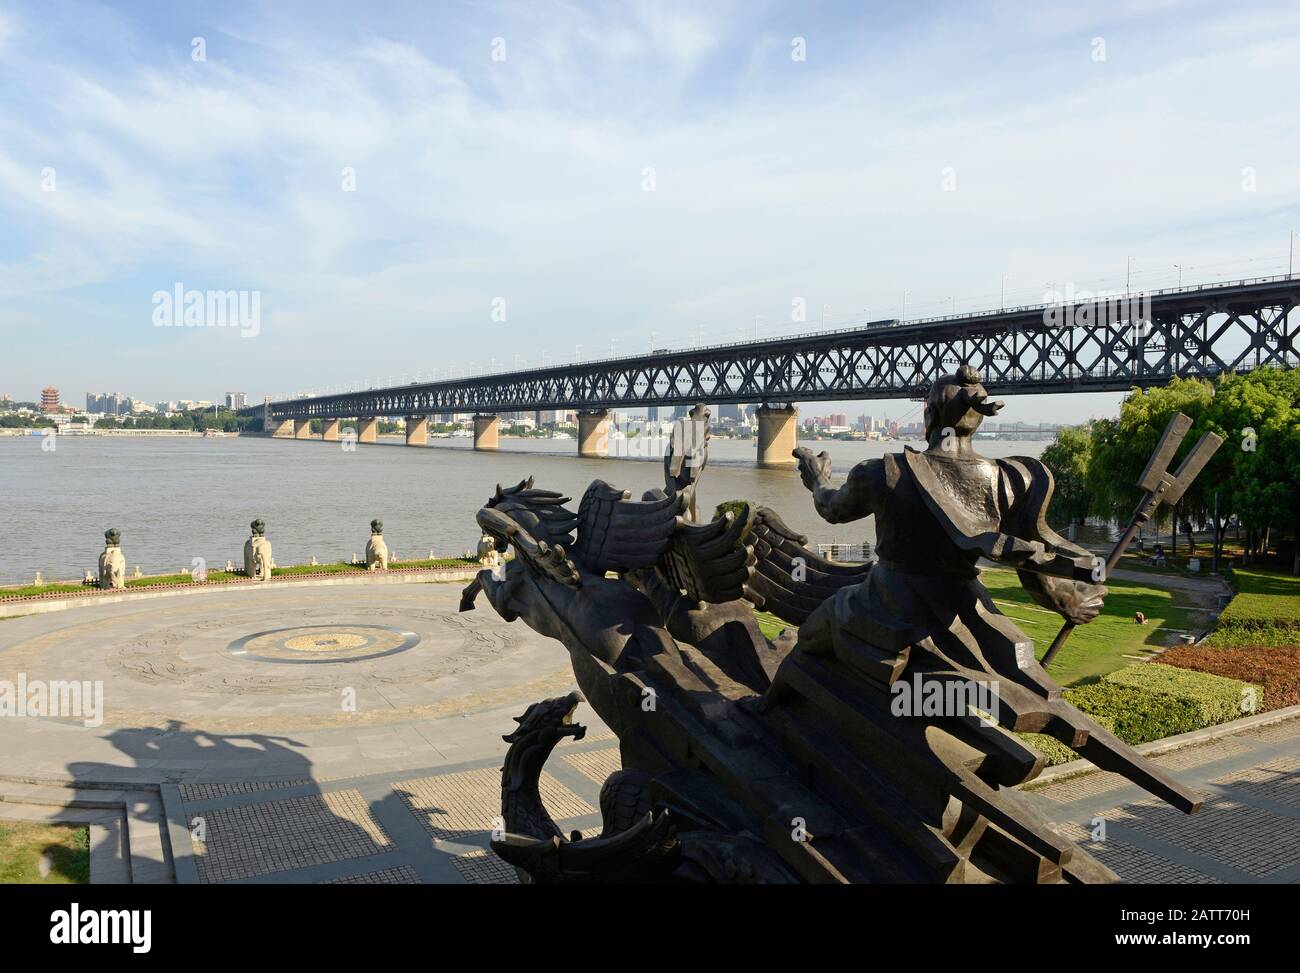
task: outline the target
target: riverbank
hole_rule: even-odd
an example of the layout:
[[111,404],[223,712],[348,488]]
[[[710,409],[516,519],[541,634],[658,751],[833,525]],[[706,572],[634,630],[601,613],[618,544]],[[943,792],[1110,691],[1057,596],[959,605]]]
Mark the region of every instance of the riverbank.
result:
[[289,585],[356,583],[418,583],[434,581],[469,580],[480,570],[481,564],[473,558],[440,558],[392,563],[386,571],[369,571],[365,564],[343,562],[324,565],[297,565],[273,569],[270,581],[258,582],[240,572],[213,571],[203,580],[196,580],[189,574],[143,576],[126,580],[124,589],[104,589],[77,581],[56,582],[40,585],[0,587],[0,619],[95,604],[108,604],[141,597],[191,593],[202,590],[213,591],[235,587],[281,587]]

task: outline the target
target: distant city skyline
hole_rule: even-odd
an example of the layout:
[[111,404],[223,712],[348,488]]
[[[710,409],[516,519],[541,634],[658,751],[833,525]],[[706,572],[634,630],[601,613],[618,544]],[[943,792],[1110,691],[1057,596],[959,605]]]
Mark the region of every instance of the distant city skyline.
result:
[[[809,331],[872,318],[917,317],[1041,301],[1050,290],[1115,290],[1287,272],[1300,215],[1300,133],[1283,124],[1300,77],[1300,8],[1277,2],[1230,9],[1200,1],[1148,7],[1112,2],[981,8],[955,3],[890,6],[743,4],[391,6],[379,11],[342,3],[110,4],[22,0],[0,10],[0,338],[0,390],[33,401],[47,383],[79,398],[105,381],[153,402],[246,389],[250,400],[403,376],[558,362]],[[1006,420],[1076,421],[1115,413],[1121,394],[1007,396]],[[912,408],[905,400],[856,400],[812,406],[854,415]]]

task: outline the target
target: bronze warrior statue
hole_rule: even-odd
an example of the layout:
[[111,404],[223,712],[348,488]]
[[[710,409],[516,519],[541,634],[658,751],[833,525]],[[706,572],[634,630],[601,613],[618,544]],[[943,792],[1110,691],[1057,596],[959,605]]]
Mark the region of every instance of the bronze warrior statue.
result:
[[[580,692],[532,705],[511,734],[501,781],[505,833],[491,847],[527,880],[542,882],[1115,882],[1116,875],[1060,835],[1013,788],[1041,773],[1044,758],[1016,733],[1046,733],[1190,813],[1200,800],[1071,705],[1035,658],[1034,643],[1000,612],[979,580],[979,558],[1014,567],[1036,602],[1084,624],[1103,606],[1104,564],[1051,531],[1044,518],[1054,485],[1049,471],[1034,459],[989,460],[974,453],[971,438],[984,417],[997,411],[971,368],[936,381],[925,403],[928,447],[861,463],[838,490],[831,485],[829,458],[795,450],[819,514],[834,523],[876,515],[878,562],[846,565],[821,558],[770,509],[748,505],[703,525],[688,518],[699,476],[672,476],[638,500],[600,480],[590,485],[574,513],[563,496],[524,483],[497,491],[477,516],[483,531],[517,556],[495,571],[482,571],[464,593],[462,611],[484,594],[503,619],[519,620],[567,647]],[[619,737],[622,768],[601,789],[602,834],[593,838],[561,835],[539,798],[541,766],[560,741],[584,733],[571,717],[583,697]],[[756,624],[758,607],[798,628],[771,642]]]

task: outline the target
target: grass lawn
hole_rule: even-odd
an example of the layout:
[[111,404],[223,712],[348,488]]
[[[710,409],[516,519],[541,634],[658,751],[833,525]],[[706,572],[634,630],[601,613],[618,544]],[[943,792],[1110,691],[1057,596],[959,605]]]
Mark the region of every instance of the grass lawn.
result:
[[[1099,677],[1138,660],[1126,656],[1142,657],[1165,645],[1171,632],[1158,629],[1185,629],[1187,624],[1187,610],[1175,605],[1175,593],[1152,586],[1114,579],[1107,585],[1109,592],[1101,615],[1090,624],[1076,628],[1048,670],[1056,681],[1067,686]],[[1064,622],[1061,616],[1040,607],[1025,593],[1015,572],[1007,569],[991,568],[982,571],[981,578],[1001,611],[1013,620],[1035,642],[1036,654],[1040,659]],[[765,636],[773,640],[787,624],[770,613],[756,611],[755,615]],[[1148,620],[1146,626],[1139,626],[1132,620],[1136,611],[1142,611]]]
[[[357,572],[368,571],[366,563],[333,562],[319,565],[295,565],[273,568],[272,577]],[[82,593],[98,589],[79,583],[51,583],[36,586],[0,587],[0,596],[32,596],[49,594]],[[394,561],[389,562],[391,568],[452,569],[478,565],[477,559],[453,558],[435,558]],[[188,584],[194,581],[189,574],[169,574],[126,579],[125,588],[145,588],[173,584]],[[245,576],[242,571],[228,572],[221,570],[209,570],[206,583],[213,584],[242,580]]]
[[0,884],[86,884],[89,880],[89,832],[85,826],[9,821],[0,821]]
[[[1109,592],[1100,616],[1089,624],[1075,629],[1052,663],[1048,673],[1060,684],[1067,686],[1098,677],[1136,661],[1125,656],[1144,656],[1165,644],[1171,632],[1158,629],[1186,629],[1188,612],[1175,604],[1177,594],[1157,587],[1112,578],[1107,584]],[[1012,619],[1035,643],[1036,655],[1041,658],[1063,624],[1062,616],[1037,606],[1023,589],[1015,572],[1006,568],[983,569],[981,579],[990,592],[999,610]],[[1142,611],[1147,619],[1146,626],[1139,626],[1132,620],[1136,611]]]
[[1253,645],[1269,646],[1300,645],[1300,576],[1237,567],[1232,573],[1232,582],[1237,593],[1220,617],[1218,627],[1211,639],[1211,644],[1221,647]]
[[769,640],[775,640],[783,629],[790,628],[796,630],[798,626],[787,623],[771,613],[756,610],[754,614],[763,633]]

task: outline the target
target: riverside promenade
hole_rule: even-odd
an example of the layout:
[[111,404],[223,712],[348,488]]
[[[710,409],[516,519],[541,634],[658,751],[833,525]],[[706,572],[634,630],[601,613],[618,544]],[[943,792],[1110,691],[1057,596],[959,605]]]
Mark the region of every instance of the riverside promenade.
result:
[[[87,680],[104,685],[102,723],[66,718],[17,717],[0,720],[0,818],[84,821],[92,826],[92,881],[512,883],[515,875],[488,850],[488,836],[499,813],[499,770],[506,746],[501,739],[528,704],[575,688],[566,653],[558,644],[486,611],[457,612],[465,571],[442,583],[367,576],[142,593],[0,621],[0,680]],[[1300,720],[1264,716],[1154,759],[1210,798],[1200,814],[1186,818],[1111,774],[1094,773],[1053,780],[1027,794],[1065,832],[1130,882],[1300,882]],[[620,765],[617,740],[584,703],[576,714],[589,733],[558,747],[543,776],[543,796],[561,828],[592,833],[599,828],[599,784]],[[1106,821],[1105,841],[1092,840],[1099,818]]]

